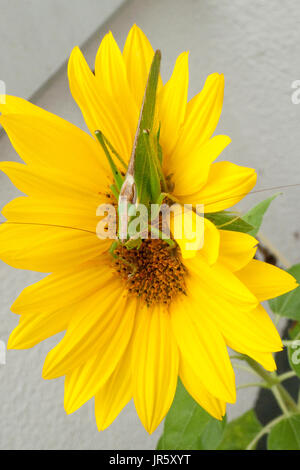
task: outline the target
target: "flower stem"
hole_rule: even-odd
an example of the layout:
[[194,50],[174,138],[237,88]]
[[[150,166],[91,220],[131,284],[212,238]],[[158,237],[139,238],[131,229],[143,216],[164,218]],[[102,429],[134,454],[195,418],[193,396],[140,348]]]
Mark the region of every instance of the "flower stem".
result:
[[237,385],[237,390],[244,389],[248,388],[255,387],[269,388],[269,386],[264,382],[255,382],[251,383],[248,383],[242,384],[238,386]]
[[295,373],[292,369],[292,371],[289,371],[278,376],[277,377],[280,382],[282,382],[290,378],[297,376],[296,371]]
[[266,382],[273,393],[279,405],[283,409],[285,413],[288,412],[299,413],[300,410],[295,402],[291,396],[287,391],[281,384],[279,378],[264,370],[259,364],[249,357],[245,356],[244,359],[253,370]]
[[242,370],[256,376],[256,377],[259,376],[260,378],[260,375],[256,373],[257,372],[252,369],[244,365],[240,364],[233,363],[234,368],[237,369]]
[[289,412],[283,399],[277,387],[278,386],[273,386],[271,389],[272,392],[281,410],[285,416],[289,416]]

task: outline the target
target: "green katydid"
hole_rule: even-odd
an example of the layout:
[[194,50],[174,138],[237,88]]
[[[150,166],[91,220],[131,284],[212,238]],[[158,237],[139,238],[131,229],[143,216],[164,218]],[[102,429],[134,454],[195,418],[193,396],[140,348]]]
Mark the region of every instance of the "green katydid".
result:
[[[162,203],[162,190],[166,193],[166,184],[161,167],[162,156],[159,141],[160,127],[155,133],[155,115],[157,88],[160,70],[161,54],[158,49],[154,55],[147,82],[138,122],[132,150],[126,173],[124,178],[118,169],[111,156],[110,151],[124,164],[124,162],[107,139],[103,135],[100,131],[96,131],[96,136],[102,147],[109,162],[114,176],[115,184],[110,187],[113,193],[118,199],[119,229],[118,235],[119,241],[113,243],[110,252],[113,253],[120,242],[125,245],[128,249],[135,248],[139,248],[141,242],[139,238],[133,238],[128,235],[128,225],[134,216],[134,209],[138,209],[139,204],[144,204],[148,209],[151,203]],[[159,229],[150,226],[150,233],[156,232],[163,236]],[[170,243],[173,247],[173,241],[169,240]]]

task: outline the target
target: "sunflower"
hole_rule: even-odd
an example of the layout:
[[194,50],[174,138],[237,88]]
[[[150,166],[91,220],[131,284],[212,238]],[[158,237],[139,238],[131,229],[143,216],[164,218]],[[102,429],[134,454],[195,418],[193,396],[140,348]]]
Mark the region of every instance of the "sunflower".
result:
[[[112,174],[103,149],[95,137],[95,131],[100,130],[116,153],[127,164],[130,158],[148,76],[154,53],[149,41],[137,26],[132,26],[122,54],[111,33],[104,37],[97,53],[93,74],[78,47],[74,48],[69,59],[68,72],[71,93],[81,110],[91,135],[60,118],[20,98],[6,95],[6,103],[0,105],[0,121],[15,149],[25,163],[3,162],[0,168],[24,195],[5,205],[2,213],[7,220],[0,228],[0,256],[3,261],[16,268],[48,273],[45,278],[23,290],[11,309],[20,316],[20,322],[10,335],[8,348],[26,349],[59,332],[67,331],[58,345],[47,354],[42,377],[49,379],[65,376],[65,411],[71,413],[95,396],[95,414],[99,430],[106,429],[132,397],[141,422],[149,433],[155,430],[171,406],[179,377],[192,397],[213,416],[222,420],[227,402],[232,403],[236,400],[234,372],[228,355],[227,346],[254,359],[271,372],[277,368],[271,353],[282,349],[282,342],[261,302],[294,289],[297,285],[293,277],[280,269],[255,259],[257,240],[248,234],[218,229],[208,218],[204,218],[205,239],[202,249],[191,252],[187,250],[185,240],[178,240],[173,250],[163,239],[143,240],[140,246],[129,250],[119,243],[113,257],[110,251],[111,240],[101,240],[96,236],[97,206],[117,202],[112,187]],[[165,85],[158,78],[156,98],[156,114],[160,124],[159,139],[162,156],[162,171],[169,184],[169,198],[181,204],[204,204],[205,212],[214,213],[231,207],[254,187],[256,180],[255,170],[226,162],[213,162],[231,141],[226,135],[213,136],[221,112],[224,87],[224,76],[216,73],[208,77],[201,92],[188,102],[188,53],[184,52],[177,59],[170,79]]]

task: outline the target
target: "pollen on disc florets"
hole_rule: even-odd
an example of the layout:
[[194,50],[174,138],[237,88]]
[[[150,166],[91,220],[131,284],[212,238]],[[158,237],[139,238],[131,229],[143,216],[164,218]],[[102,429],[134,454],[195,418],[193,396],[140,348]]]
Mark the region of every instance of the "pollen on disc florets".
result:
[[116,270],[121,277],[126,281],[128,293],[140,297],[149,305],[160,303],[169,304],[178,294],[185,294],[185,278],[187,271],[181,260],[180,254],[177,248],[171,250],[167,243],[162,240],[156,239],[143,240],[139,249],[128,249],[123,246],[117,248],[114,253],[116,256],[114,263]]

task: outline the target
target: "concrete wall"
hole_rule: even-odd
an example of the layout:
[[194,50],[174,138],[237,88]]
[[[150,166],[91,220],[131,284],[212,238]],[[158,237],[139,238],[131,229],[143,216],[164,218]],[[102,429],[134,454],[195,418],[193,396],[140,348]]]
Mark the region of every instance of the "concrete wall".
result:
[[[250,1],[236,0],[134,0],[123,2],[86,0],[82,2],[45,0],[17,1],[1,1],[0,6],[0,79],[7,81],[8,92],[28,98],[34,93],[33,101],[83,127],[81,116],[69,93],[65,66],[59,69],[74,45],[79,43],[92,66],[97,47],[105,32],[111,29],[122,46],[127,33],[134,21],[144,30],[155,47],[161,49],[163,54],[162,71],[164,79],[169,76],[176,57],[182,50],[190,50],[190,97],[199,91],[207,74],[215,71],[224,72],[226,80],[224,108],[218,132],[231,135],[232,143],[224,153],[224,159],[257,168],[259,176],[257,189],[300,183],[300,106],[291,103],[291,83],[300,77],[299,31],[300,17],[300,3],[296,0]],[[92,400],[71,416],[66,416],[63,407],[63,380],[45,381],[41,378],[42,365],[47,352],[59,341],[57,336],[29,351],[7,351],[6,365],[0,365],[0,447],[6,449],[145,449],[154,447],[161,430],[148,437],[138,420],[133,405],[128,406],[108,431],[98,434],[94,420]],[[273,205],[264,222],[263,232],[291,263],[299,261],[300,230],[299,209],[300,186],[282,190],[283,194]],[[17,323],[17,318],[9,310],[14,299],[24,287],[38,279],[40,275],[15,270],[0,262],[0,339],[6,342],[10,332]],[[239,391],[237,405],[229,407],[229,418],[252,406],[255,397],[254,391]],[[0,206],[18,194],[4,175],[0,174]],[[17,156],[11,147],[5,135],[0,136],[0,160],[18,160]],[[251,194],[240,206],[243,211],[276,191],[272,190]],[[239,384],[248,378],[239,372],[236,377]]]

